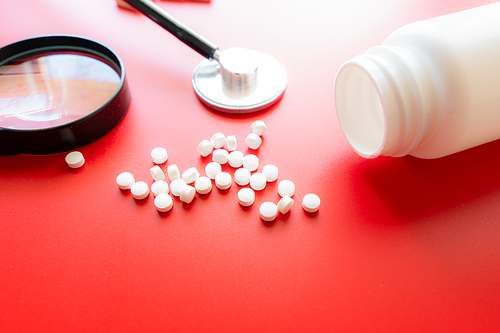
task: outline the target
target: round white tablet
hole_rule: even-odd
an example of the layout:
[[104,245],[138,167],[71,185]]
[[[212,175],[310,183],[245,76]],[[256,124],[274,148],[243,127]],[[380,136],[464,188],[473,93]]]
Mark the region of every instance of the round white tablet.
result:
[[242,166],[243,165],[243,161],[244,155],[242,152],[238,151],[232,151],[228,156],[228,162],[231,167],[238,168]]
[[305,211],[309,213],[313,213],[317,211],[319,209],[320,203],[320,198],[315,194],[309,193],[311,194],[306,194],[303,198],[302,202],[302,206]]
[[248,185],[250,181],[251,174],[250,170],[243,168],[239,168],[241,169],[237,169],[234,174],[235,181],[238,185],[243,186]]
[[206,139],[199,143],[199,144],[197,148],[198,153],[204,157],[208,156],[212,151],[214,147],[212,143]]
[[80,168],[86,162],[82,153],[77,151],[73,151],[73,152],[68,153],[65,158],[65,160],[67,164],[70,168]]
[[260,136],[264,134],[266,132],[267,128],[263,120],[257,120],[251,124],[251,128],[252,132]]
[[269,182],[272,182],[277,180],[279,172],[278,168],[274,165],[270,164],[266,165],[262,168],[262,173],[266,176],[266,180]]
[[249,206],[253,204],[255,200],[255,193],[252,189],[248,188],[243,188],[238,191],[238,201],[241,206]]
[[235,136],[233,135],[229,135],[231,136],[227,136],[227,147],[228,151],[233,151],[237,149],[237,141]]
[[226,138],[223,133],[217,132],[219,133],[215,133],[211,138],[210,141],[213,145],[214,148],[222,148],[226,143]]
[[245,142],[248,147],[255,150],[259,148],[262,143],[262,139],[258,135],[254,133],[249,133],[245,140]]
[[162,169],[157,165],[151,168],[150,167],[150,172],[153,179],[156,181],[164,180],[165,179],[165,175]]
[[193,186],[189,185],[187,185],[182,188],[180,196],[180,200],[188,204],[192,202],[194,198],[196,191],[196,190]]
[[149,194],[149,187],[147,183],[143,181],[138,181],[133,184],[131,188],[131,192],[133,196],[136,200],[142,200],[146,198]]
[[263,190],[266,186],[266,182],[267,183],[265,175],[261,173],[255,173],[251,175],[250,180],[250,184],[251,188],[257,191]]
[[210,178],[203,176],[197,179],[194,184],[195,186],[196,191],[200,194],[208,194],[212,189],[212,183],[210,179]]
[[168,157],[167,151],[165,148],[161,147],[156,147],[158,148],[154,148],[151,152],[151,155],[152,159],[155,164],[161,164],[167,161]]
[[186,182],[188,184],[192,183],[198,179],[200,175],[200,174],[196,168],[197,167],[192,167],[183,172],[182,177]]
[[169,194],[165,193],[162,193],[157,196],[154,200],[154,204],[159,212],[167,212],[171,210],[173,206],[173,202],[172,198]]
[[286,214],[292,207],[294,203],[294,200],[288,196],[285,196],[278,202],[277,207],[278,211],[282,214]]
[[251,171],[254,171],[258,169],[259,163],[259,159],[256,155],[252,154],[247,154],[249,155],[244,156],[243,163],[243,167]]
[[155,197],[162,193],[169,193],[169,187],[167,182],[163,180],[162,180],[154,182],[151,186],[151,191]]
[[173,195],[178,197],[179,196],[180,196],[182,190],[187,184],[185,180],[181,178],[180,178],[173,180],[170,184],[170,190]]
[[180,178],[180,172],[177,166],[178,165],[172,164],[174,165],[169,165],[167,168],[167,173],[170,180],[173,181]]
[[216,187],[220,189],[221,190],[226,190],[230,188],[232,183],[232,178],[230,174],[226,172],[221,172],[216,175],[215,180]]
[[134,176],[129,172],[123,172],[119,174],[116,179],[116,182],[121,190],[127,190],[131,188],[131,187],[135,182]]
[[209,177],[211,179],[215,179],[215,177],[218,173],[222,172],[222,168],[220,164],[216,162],[209,162],[205,167],[205,172],[208,178]]
[[292,181],[288,180],[282,180],[278,185],[278,192],[281,197],[283,197],[287,196],[291,197],[294,195],[295,191],[295,185]]
[[228,162],[228,154],[227,150],[223,149],[217,149],[213,151],[212,158],[213,161],[216,162],[220,164],[224,164]]
[[260,216],[263,221],[269,222],[273,221],[277,216],[278,212],[277,205],[271,202],[266,202],[262,203],[259,210]]

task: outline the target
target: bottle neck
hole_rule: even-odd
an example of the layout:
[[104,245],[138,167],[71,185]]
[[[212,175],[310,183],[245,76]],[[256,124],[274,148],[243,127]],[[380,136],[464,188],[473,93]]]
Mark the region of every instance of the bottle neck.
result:
[[397,49],[385,46],[377,46],[345,63],[339,70],[335,79],[335,101],[338,118],[345,135],[352,147],[363,157],[372,158],[379,156],[403,156],[408,154],[430,135],[435,107],[433,97],[429,93],[432,82],[423,65],[415,56],[409,54],[407,50]]

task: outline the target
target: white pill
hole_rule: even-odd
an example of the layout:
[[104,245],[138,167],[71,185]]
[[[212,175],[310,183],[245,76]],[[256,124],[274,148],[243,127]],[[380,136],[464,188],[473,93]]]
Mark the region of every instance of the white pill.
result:
[[208,178],[209,177],[211,179],[215,179],[216,175],[221,172],[222,172],[222,168],[220,164],[216,162],[209,162],[205,167],[205,172]]
[[116,182],[121,190],[127,190],[131,188],[131,187],[135,182],[134,176],[129,172],[123,172],[119,174],[116,179]]
[[212,143],[206,139],[199,143],[199,144],[197,148],[198,153],[204,157],[208,156],[212,151],[214,147]]
[[86,162],[82,153],[77,151],[73,151],[73,152],[68,153],[65,158],[65,160],[67,164],[70,168],[80,168]]
[[180,196],[180,200],[188,204],[192,202],[194,198],[196,191],[196,190],[193,186],[189,185],[187,185],[182,188]]
[[238,185],[243,186],[248,185],[250,181],[251,174],[250,170],[243,168],[239,168],[241,169],[237,169],[234,174],[235,181]]
[[317,211],[319,209],[320,203],[320,199],[317,195],[313,194],[309,193],[311,194],[306,194],[303,198],[302,202],[302,206],[305,211],[309,213],[313,213]]
[[169,165],[167,169],[167,173],[170,180],[173,181],[180,178],[180,172],[177,166],[178,165],[172,164],[174,165]]
[[259,210],[260,216],[263,221],[269,222],[273,221],[277,216],[278,212],[277,205],[271,202],[266,202],[262,203]]
[[248,188],[243,188],[238,191],[238,201],[241,206],[249,206],[253,204],[255,200],[255,193],[252,189]]
[[136,200],[142,200],[148,197],[149,193],[149,187],[147,183],[143,181],[138,181],[133,184],[131,188],[131,192],[133,196]]
[[178,197],[179,196],[180,196],[182,190],[187,184],[185,180],[181,178],[180,178],[173,180],[170,184],[170,190],[173,195]]
[[194,184],[196,191],[200,194],[205,195],[203,194],[208,194],[212,189],[212,183],[210,179],[210,178],[203,176],[197,179]]
[[154,203],[156,207],[159,212],[167,212],[171,210],[173,206],[173,202],[172,198],[169,194],[165,193],[161,193],[163,194],[159,194],[154,200]]
[[251,124],[251,128],[252,132],[260,136],[264,134],[266,132],[267,128],[263,120],[257,120]]
[[274,165],[270,164],[266,165],[262,168],[262,173],[266,176],[266,180],[269,182],[272,182],[277,180],[279,172],[278,168]]
[[217,132],[219,133],[215,133],[211,138],[210,141],[213,145],[213,147],[217,149],[223,147],[226,143],[226,138],[223,133]]
[[226,172],[221,172],[216,175],[215,180],[216,187],[220,189],[221,190],[226,190],[230,188],[232,184],[232,178],[230,174]]
[[259,163],[259,158],[255,155],[251,154],[247,154],[249,155],[244,156],[243,163],[243,167],[251,171],[254,171],[258,169]]
[[243,164],[244,155],[242,152],[238,151],[232,151],[228,156],[228,162],[231,167],[238,168],[242,166]]
[[227,136],[227,147],[228,151],[233,151],[237,149],[237,141],[235,136],[233,135],[229,135],[231,136]]
[[165,175],[162,169],[157,165],[151,168],[150,167],[150,172],[153,179],[156,181],[164,180],[165,179]]
[[228,161],[228,154],[227,150],[223,149],[217,149],[213,151],[212,158],[213,161],[218,163],[221,164],[226,164]]
[[258,191],[262,190],[266,187],[266,183],[267,183],[265,175],[261,173],[255,173],[251,175],[250,180],[250,187],[255,190]]
[[288,196],[285,196],[278,202],[277,207],[278,211],[282,214],[286,214],[292,207],[294,203],[294,200]]
[[155,197],[162,193],[169,193],[169,187],[167,182],[163,180],[162,180],[154,182],[151,186],[151,191]]
[[168,157],[167,151],[165,148],[161,147],[156,147],[158,148],[154,148],[151,152],[151,155],[152,159],[155,164],[161,164],[167,161]]
[[246,137],[245,142],[248,146],[250,148],[255,150],[259,148],[262,143],[262,139],[258,135],[254,133],[251,133]]
[[291,197],[294,195],[295,191],[295,185],[292,181],[288,180],[282,180],[278,185],[278,192],[281,197],[283,197],[287,196]]
[[196,168],[197,167],[192,167],[183,172],[182,177],[186,182],[188,184],[192,183],[198,179],[200,175],[200,174]]

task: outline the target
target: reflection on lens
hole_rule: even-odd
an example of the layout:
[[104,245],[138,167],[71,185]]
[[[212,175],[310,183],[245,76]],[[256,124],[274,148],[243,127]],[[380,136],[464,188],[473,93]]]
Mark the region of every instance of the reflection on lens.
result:
[[117,90],[120,83],[120,74],[106,63],[87,55],[72,53],[51,53],[44,54],[11,64],[0,67],[0,127],[14,129],[43,129],[66,124],[86,116],[106,104]]

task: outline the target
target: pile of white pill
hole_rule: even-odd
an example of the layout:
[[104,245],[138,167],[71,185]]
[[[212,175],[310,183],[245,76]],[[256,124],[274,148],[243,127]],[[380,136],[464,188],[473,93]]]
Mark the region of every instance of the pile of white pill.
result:
[[[197,152],[204,157],[211,155],[212,161],[206,164],[204,171],[206,175],[202,175],[196,167],[191,167],[180,173],[179,169],[176,164],[166,165],[166,170],[160,166],[168,161],[168,154],[166,149],[162,147],[154,148],[151,152],[151,156],[154,166],[149,169],[153,182],[150,187],[145,181],[135,181],[134,176],[129,172],[123,172],[117,176],[116,182],[121,190],[130,190],[135,200],[142,200],[148,197],[151,192],[155,198],[153,203],[159,212],[168,212],[174,206],[173,195],[186,204],[190,204],[194,199],[196,195],[205,195],[211,192],[214,183],[217,188],[222,191],[228,190],[234,182],[242,188],[238,190],[237,199],[241,206],[246,207],[253,205],[255,201],[255,191],[263,191],[268,183],[277,181],[279,174],[279,169],[275,164],[264,165],[259,173],[260,160],[257,155],[253,154],[244,155],[238,148],[237,137],[233,135],[225,136],[222,132],[217,132],[209,139],[203,139],[197,147]],[[259,214],[262,220],[268,222],[272,221],[280,214],[287,214],[292,208],[294,204],[295,184],[289,180],[281,180],[278,185],[278,193],[281,198],[277,203],[266,201],[260,205]],[[262,143],[262,137],[268,128],[262,120],[251,123],[251,132],[244,141],[251,150],[258,150]],[[305,212],[314,213],[319,209],[320,200],[317,195],[311,193],[303,196],[302,205]],[[221,167],[226,164],[235,169],[233,176]],[[170,185],[166,180],[168,175]]]

